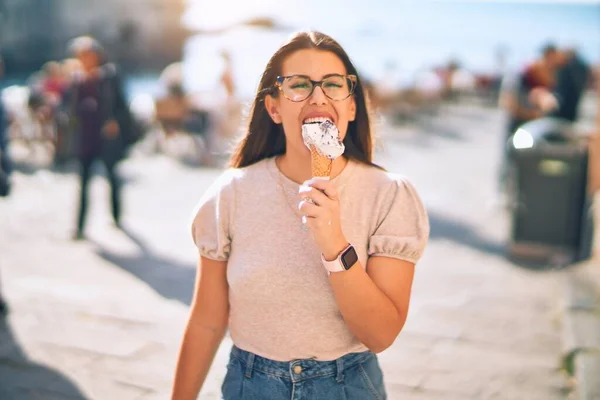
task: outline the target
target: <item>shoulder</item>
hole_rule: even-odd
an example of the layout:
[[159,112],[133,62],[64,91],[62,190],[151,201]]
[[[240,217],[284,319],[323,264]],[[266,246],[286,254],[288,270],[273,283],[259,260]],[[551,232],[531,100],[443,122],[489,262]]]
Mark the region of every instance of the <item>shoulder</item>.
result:
[[212,183],[207,189],[202,197],[204,199],[208,198],[212,198],[220,195],[225,194],[232,192],[235,188],[236,184],[243,178],[244,172],[243,170],[235,168],[229,168],[222,172]]
[[380,193],[381,192],[395,191],[399,188],[408,186],[412,187],[413,186],[409,178],[401,174],[390,172],[377,167],[361,163],[357,163],[356,171],[354,172],[353,180],[359,182],[367,191]]
[[422,208],[422,202],[416,187],[410,179],[404,175],[383,170],[376,167],[363,164],[360,164],[352,176],[352,180],[356,189],[359,193],[361,198],[374,209],[376,209],[385,214],[392,208],[396,207],[409,209],[415,207]]
[[259,184],[265,179],[269,172],[267,168],[267,164],[268,160],[263,160],[249,166],[241,168],[229,168],[222,172],[220,176],[215,180],[206,192],[204,197],[213,197],[219,194],[223,194],[227,195],[232,194],[236,191],[249,186],[257,187],[253,185]]
[[237,171],[239,171],[240,179],[243,179],[245,181],[263,177],[269,174],[269,164],[272,160],[271,158],[267,158],[257,162],[253,164],[242,168],[238,168]]
[[104,77],[109,78],[115,78],[119,76],[119,71],[117,66],[113,63],[106,63],[100,67],[101,72]]

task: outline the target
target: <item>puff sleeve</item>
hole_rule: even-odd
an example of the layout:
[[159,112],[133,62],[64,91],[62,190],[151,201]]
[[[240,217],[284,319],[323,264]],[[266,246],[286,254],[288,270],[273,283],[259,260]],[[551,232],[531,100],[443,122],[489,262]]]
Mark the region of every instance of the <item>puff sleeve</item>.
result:
[[425,208],[413,185],[402,177],[394,177],[393,181],[384,193],[378,224],[369,241],[368,256],[384,256],[416,263],[421,257],[429,237],[429,222]]
[[192,234],[193,240],[201,256],[219,261],[224,261],[228,260],[231,248],[232,233],[231,229],[232,225],[232,219],[234,208],[234,197],[235,191],[233,185],[233,171],[230,170],[223,173],[211,186],[204,194],[195,209],[192,225]]

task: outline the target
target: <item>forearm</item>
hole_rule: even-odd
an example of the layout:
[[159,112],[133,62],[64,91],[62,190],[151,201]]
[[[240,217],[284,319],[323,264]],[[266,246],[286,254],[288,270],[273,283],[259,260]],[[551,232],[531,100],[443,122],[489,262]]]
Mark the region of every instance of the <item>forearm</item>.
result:
[[216,353],[223,338],[226,330],[225,328],[211,326],[200,321],[196,321],[190,320],[184,334],[177,365],[172,397],[173,400],[195,400],[199,393],[209,371]]
[[536,108],[532,109],[533,108],[527,108],[516,105],[509,111],[515,118],[526,121],[538,118],[544,114],[540,110]]
[[349,271],[332,273],[329,279],[342,315],[350,331],[366,346],[374,352],[381,352],[391,345],[402,328],[406,319],[406,311],[400,312],[386,295],[372,280],[358,261]]

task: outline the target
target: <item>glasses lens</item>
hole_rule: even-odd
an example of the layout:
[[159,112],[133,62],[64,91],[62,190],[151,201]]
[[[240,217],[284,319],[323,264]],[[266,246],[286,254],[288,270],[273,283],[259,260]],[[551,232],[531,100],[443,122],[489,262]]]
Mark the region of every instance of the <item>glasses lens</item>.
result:
[[313,85],[309,79],[305,77],[297,76],[293,76],[285,79],[282,85],[282,89],[284,94],[289,100],[294,101],[302,101],[306,99],[311,94]]
[[347,98],[351,94],[352,90],[351,81],[345,77],[341,76],[330,76],[323,81],[322,88],[325,94],[330,98],[334,100],[343,100]]

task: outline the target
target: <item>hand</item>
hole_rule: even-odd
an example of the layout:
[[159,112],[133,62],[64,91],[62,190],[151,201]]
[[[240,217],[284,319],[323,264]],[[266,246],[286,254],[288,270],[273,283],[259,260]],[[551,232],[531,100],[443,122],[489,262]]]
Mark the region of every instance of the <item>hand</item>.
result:
[[553,111],[559,107],[558,101],[554,95],[547,89],[542,87],[536,87],[530,91],[529,96],[529,102],[540,109],[542,113],[547,113]]
[[120,131],[120,129],[119,125],[116,120],[108,120],[104,125],[102,130],[105,136],[106,137],[112,139],[117,137]]
[[317,179],[312,179],[307,181],[301,186],[299,192],[301,199],[298,207],[302,214],[306,216],[306,225],[311,232],[316,244],[321,251],[326,260],[330,261],[335,259],[347,246],[348,242],[345,238],[341,229],[340,207],[338,193],[333,183],[327,180]]

